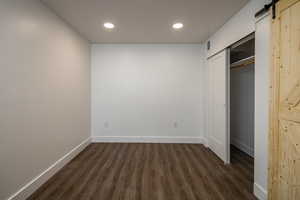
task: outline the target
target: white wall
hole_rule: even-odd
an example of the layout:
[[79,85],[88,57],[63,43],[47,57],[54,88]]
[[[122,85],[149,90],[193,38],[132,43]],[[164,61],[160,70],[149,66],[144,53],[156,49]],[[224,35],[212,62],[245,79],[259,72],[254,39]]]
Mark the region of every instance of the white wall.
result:
[[231,143],[240,149],[253,157],[254,155],[254,98],[255,94],[254,87],[254,66],[255,65],[251,64],[246,67],[231,69],[230,72],[230,135]]
[[215,33],[207,40],[211,41],[211,48],[210,50],[206,52],[207,57],[211,56],[222,50],[227,47],[248,35],[249,34],[255,31],[255,19],[254,14],[262,8],[263,8],[264,4],[268,3],[270,0],[250,0],[248,4],[245,6],[227,22]]
[[[203,113],[204,84],[203,79],[203,53],[201,45],[184,45],[148,44],[132,45],[128,44],[112,45],[100,45],[96,44],[92,46],[92,136],[97,138],[101,141],[153,141],[157,142],[161,141],[168,142],[172,141],[191,142],[198,142],[196,138],[202,137],[204,116]],[[180,140],[176,140],[179,136]]]
[[255,185],[254,190],[256,194],[261,199],[267,199],[267,190],[268,186],[267,182],[268,168],[268,143],[269,121],[269,93],[270,79],[271,51],[271,15],[267,15],[261,19],[256,23],[256,31],[255,35],[256,39],[255,44],[256,61],[255,66],[255,158],[254,162],[255,166],[255,174],[254,172]]
[[87,41],[83,39],[37,0],[1,0],[0,5],[0,105],[0,199],[7,199],[25,185],[76,146],[89,137],[90,133],[90,66],[90,46]]

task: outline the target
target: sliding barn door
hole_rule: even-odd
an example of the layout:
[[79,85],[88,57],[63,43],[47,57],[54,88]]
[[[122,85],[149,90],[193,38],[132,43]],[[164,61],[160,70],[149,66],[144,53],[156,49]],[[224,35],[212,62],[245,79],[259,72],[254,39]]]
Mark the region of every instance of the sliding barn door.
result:
[[271,155],[270,159],[269,188],[269,199],[276,200],[300,200],[300,0],[280,0],[277,6],[276,18],[273,23],[273,62],[272,70],[273,78],[272,85],[273,89],[272,104],[272,116],[270,136],[270,151]]
[[209,148],[220,158],[226,163],[230,162],[229,161],[228,141],[227,132],[227,108],[226,104],[227,98],[227,49],[208,59],[209,81],[209,102],[208,123],[209,125],[208,130],[209,134],[208,138],[209,142]]

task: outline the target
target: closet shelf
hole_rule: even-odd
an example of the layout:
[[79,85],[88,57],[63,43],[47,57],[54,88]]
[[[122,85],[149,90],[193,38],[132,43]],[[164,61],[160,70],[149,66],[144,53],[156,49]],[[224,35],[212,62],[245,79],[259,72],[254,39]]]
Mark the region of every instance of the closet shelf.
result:
[[250,56],[250,57],[240,60],[231,64],[230,67],[231,69],[234,68],[244,67],[250,64],[256,63],[255,62],[255,56]]

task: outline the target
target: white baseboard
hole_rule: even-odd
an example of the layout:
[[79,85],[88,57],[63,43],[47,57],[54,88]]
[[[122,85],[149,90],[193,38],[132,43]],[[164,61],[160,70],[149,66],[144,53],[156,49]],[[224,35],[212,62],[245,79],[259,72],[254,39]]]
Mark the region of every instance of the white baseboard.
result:
[[207,148],[209,148],[209,144],[207,139],[206,138],[202,138],[203,145]]
[[135,136],[125,136],[127,137],[121,136],[112,136],[114,137],[106,136],[92,136],[92,142],[97,143],[183,143],[198,144],[202,144],[203,142],[201,137],[155,137],[149,136],[145,137]]
[[18,191],[10,197],[9,196],[8,200],[24,200],[30,196],[33,193],[43,184],[48,180],[58,171],[63,167],[77,155],[86,147],[91,143],[91,139],[89,138],[88,138],[73,149],[53,164],[47,169],[28,183],[24,186]]
[[231,144],[235,146],[239,149],[248,154],[249,156],[254,157],[254,149],[243,143],[237,140],[233,140],[232,139]]
[[256,183],[254,183],[254,195],[260,200],[267,200],[267,192],[263,187]]

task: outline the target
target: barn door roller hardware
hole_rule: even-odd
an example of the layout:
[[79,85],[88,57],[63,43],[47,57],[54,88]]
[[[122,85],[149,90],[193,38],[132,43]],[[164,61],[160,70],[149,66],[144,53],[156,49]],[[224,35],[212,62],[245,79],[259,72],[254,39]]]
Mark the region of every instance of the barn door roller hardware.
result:
[[263,6],[265,7],[263,8],[256,13],[255,16],[256,17],[258,17],[264,14],[265,13],[272,7],[272,18],[275,19],[276,17],[276,3],[280,0],[272,0],[272,2]]

